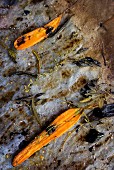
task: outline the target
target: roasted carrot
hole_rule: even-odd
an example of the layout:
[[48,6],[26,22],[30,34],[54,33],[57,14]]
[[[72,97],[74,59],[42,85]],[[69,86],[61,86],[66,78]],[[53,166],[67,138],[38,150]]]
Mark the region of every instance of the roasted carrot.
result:
[[39,136],[35,137],[35,139],[26,147],[17,155],[14,158],[12,164],[14,166],[16,166],[20,164],[30,157],[32,155],[37,151],[41,149],[44,145],[45,146],[52,141],[57,138],[64,134],[67,131],[76,123],[77,123],[81,116],[83,111],[83,108],[73,108],[66,111],[59,116],[43,131]]
[[18,50],[22,50],[32,46],[48,37],[51,33],[53,33],[58,26],[59,26],[62,16],[63,15],[60,15],[53,20],[47,24],[42,27],[36,29],[32,31],[21,36],[17,39],[16,39],[14,43],[14,47]]

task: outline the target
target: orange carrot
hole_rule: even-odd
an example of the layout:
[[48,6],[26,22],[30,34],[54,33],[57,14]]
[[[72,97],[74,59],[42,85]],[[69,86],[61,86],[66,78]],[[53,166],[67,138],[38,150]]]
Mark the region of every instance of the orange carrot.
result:
[[64,134],[67,131],[76,123],[77,123],[80,118],[82,114],[83,110],[82,108],[73,108],[66,111],[59,116],[43,131],[39,136],[35,137],[35,139],[26,147],[17,155],[14,158],[12,164],[14,166],[16,166],[20,164],[30,157],[32,155],[37,151],[41,149],[44,145],[45,146],[52,141],[57,138]]
[[47,24],[43,26],[45,27],[41,27],[34,30],[21,36],[16,40],[15,39],[14,46],[17,50],[22,50],[32,46],[48,37],[51,33],[53,33],[58,26],[59,26],[62,16],[63,15],[59,15],[59,16]]

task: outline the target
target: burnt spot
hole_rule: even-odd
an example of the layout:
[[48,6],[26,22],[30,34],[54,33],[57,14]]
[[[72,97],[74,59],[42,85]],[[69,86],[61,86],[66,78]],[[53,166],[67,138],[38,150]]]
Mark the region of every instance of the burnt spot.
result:
[[52,34],[52,29],[53,31],[54,27],[46,27],[46,34],[48,35]]
[[96,142],[95,141],[100,139],[100,138],[104,136],[104,134],[100,132],[99,132],[95,129],[90,129],[89,133],[86,135],[85,140],[90,143]]
[[55,125],[51,125],[46,128],[46,133],[47,131],[48,135],[50,135],[56,130]]
[[32,36],[28,36],[29,41],[31,37]]
[[19,46],[25,43],[25,37],[23,35],[22,37],[18,38],[17,42],[17,46]]

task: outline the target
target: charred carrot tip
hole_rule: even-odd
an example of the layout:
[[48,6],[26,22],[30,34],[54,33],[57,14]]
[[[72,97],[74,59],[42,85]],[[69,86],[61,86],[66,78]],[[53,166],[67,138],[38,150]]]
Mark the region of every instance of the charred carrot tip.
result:
[[36,29],[28,33],[23,35],[24,36],[21,36],[17,39],[16,39],[14,43],[14,47],[18,50],[22,50],[32,46],[48,37],[51,33],[55,31],[55,29],[59,26],[62,16],[61,14],[60,16],[59,16],[47,24],[42,27]]
[[12,164],[13,166],[17,166],[23,162],[27,159],[37,151],[39,150],[55,139],[59,137],[65,133],[67,131],[76,123],[77,123],[81,116],[83,110],[80,108],[73,108],[75,109],[70,109],[66,111],[56,118],[42,133],[38,136],[26,147],[17,155],[14,158]]

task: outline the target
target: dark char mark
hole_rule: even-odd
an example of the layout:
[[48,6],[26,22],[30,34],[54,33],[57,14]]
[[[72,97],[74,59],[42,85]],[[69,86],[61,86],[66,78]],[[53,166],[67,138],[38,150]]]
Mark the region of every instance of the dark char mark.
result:
[[54,125],[51,125],[46,128],[46,133],[47,131],[48,135],[51,135],[56,129]]
[[54,27],[46,27],[46,34],[48,35],[52,34],[52,31]]
[[23,35],[22,37],[18,38],[17,42],[17,46],[19,46],[25,43],[25,37]]

